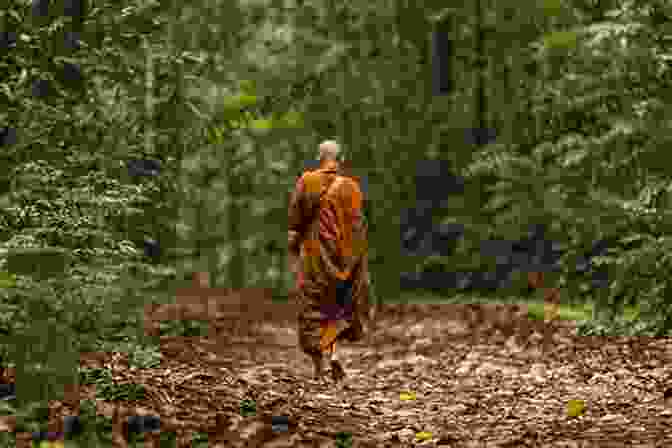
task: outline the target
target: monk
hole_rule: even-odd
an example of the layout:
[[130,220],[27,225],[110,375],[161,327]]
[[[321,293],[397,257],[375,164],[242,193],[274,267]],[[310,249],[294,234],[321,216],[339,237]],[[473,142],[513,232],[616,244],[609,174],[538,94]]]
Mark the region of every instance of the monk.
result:
[[337,382],[345,378],[345,372],[336,355],[336,345],[338,341],[347,340],[351,342],[361,340],[369,323],[369,287],[367,229],[363,217],[363,194],[356,179],[345,176],[339,161],[340,145],[333,141],[325,141],[319,147],[319,168],[305,173],[300,177],[290,200],[288,245],[291,267],[297,277],[297,296],[299,304],[298,333],[300,348],[312,359],[315,378],[323,380],[325,360],[329,360],[332,378]]

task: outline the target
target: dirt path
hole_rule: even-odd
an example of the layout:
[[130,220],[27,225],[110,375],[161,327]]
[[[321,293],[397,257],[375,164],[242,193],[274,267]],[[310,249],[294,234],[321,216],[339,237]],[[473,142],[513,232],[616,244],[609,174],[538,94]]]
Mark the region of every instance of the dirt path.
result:
[[[340,431],[352,433],[352,447],[418,446],[475,447],[604,447],[631,446],[654,447],[672,446],[672,411],[660,399],[672,376],[672,346],[668,340],[576,338],[569,327],[558,328],[552,333],[553,342],[548,351],[541,350],[540,337],[530,337],[523,348],[497,333],[476,337],[465,322],[470,315],[452,305],[388,305],[377,316],[377,328],[367,343],[339,346],[339,354],[349,377],[339,385],[312,382],[310,362],[296,349],[296,333],[290,320],[267,321],[262,327],[236,336],[224,332],[205,338],[162,338],[163,363],[156,369],[130,370],[119,360],[116,378],[145,384],[151,397],[138,405],[147,413],[161,415],[163,430],[176,431],[181,437],[180,446],[189,446],[190,431],[209,432],[210,447],[336,447],[335,438]],[[588,406],[584,416],[576,419],[567,418],[565,408],[569,399],[584,399]],[[289,418],[289,432],[272,432],[271,417],[282,415]],[[244,399],[256,400],[257,416],[240,417],[240,402]],[[400,400],[401,391],[415,392],[415,400]],[[431,433],[431,440],[417,440],[416,433]]]

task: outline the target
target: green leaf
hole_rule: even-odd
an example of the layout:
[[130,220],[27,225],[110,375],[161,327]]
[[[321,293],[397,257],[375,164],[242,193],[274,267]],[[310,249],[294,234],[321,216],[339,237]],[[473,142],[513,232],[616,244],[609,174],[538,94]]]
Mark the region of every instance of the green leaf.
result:
[[250,129],[264,131],[270,130],[274,128],[274,121],[271,119],[256,119],[249,122],[248,128]]
[[245,114],[245,109],[256,105],[259,101],[257,97],[252,95],[234,95],[225,99],[219,110],[219,116],[221,119],[233,122],[241,120]]
[[18,22],[20,22],[22,21],[21,17],[18,12],[12,9],[13,10],[9,10],[9,14],[12,18]]
[[625,245],[627,245],[631,243],[643,240],[651,240],[651,238],[649,235],[635,234],[634,234],[629,236],[619,239],[619,242]]
[[284,128],[304,128],[304,123],[303,115],[299,112],[295,111],[290,111],[273,120],[273,127]]
[[562,0],[542,0],[541,5],[542,9],[547,16],[553,16],[557,15],[561,12],[563,7]]
[[225,100],[224,107],[230,109],[240,110],[256,105],[259,101],[257,97],[253,95],[243,94],[241,95],[236,95],[229,97]]
[[448,19],[458,11],[456,8],[445,8],[430,17],[430,21],[437,24],[442,22]]
[[207,131],[207,139],[208,143],[213,144],[222,144],[225,139],[225,129],[221,127],[210,127]]
[[0,288],[12,288],[16,286],[16,277],[15,275],[5,271],[1,271],[3,272],[0,272]]
[[578,33],[574,31],[557,31],[546,34],[542,39],[543,46],[547,49],[552,50],[561,50],[574,48],[576,46],[578,39]]
[[239,83],[239,87],[244,94],[247,95],[254,96],[256,92],[256,84],[254,81],[250,80],[241,80]]
[[191,101],[186,101],[186,104],[196,116],[203,120],[208,120],[212,118],[207,114],[203,112]]

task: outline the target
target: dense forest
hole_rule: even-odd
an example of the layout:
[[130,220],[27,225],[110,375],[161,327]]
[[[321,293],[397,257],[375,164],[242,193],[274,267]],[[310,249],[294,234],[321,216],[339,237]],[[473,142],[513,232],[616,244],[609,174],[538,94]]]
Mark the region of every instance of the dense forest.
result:
[[[670,142],[672,71],[672,4],[664,0],[475,0],[454,2],[391,0],[195,0],[188,2],[148,0],[7,0],[0,9],[0,325],[2,360],[35,387],[19,388],[19,409],[57,396],[75,377],[82,352],[126,352],[152,366],[160,354],[147,346],[142,334],[143,304],[168,300],[194,271],[209,271],[214,285],[230,288],[265,287],[286,300],[293,282],[286,263],[287,201],[296,180],[322,140],[334,138],[342,142],[353,172],[365,179],[372,279],[382,302],[427,288],[448,299],[461,291],[455,273],[503,271],[506,278],[529,262],[531,248],[523,248],[525,262],[513,261],[516,242],[553,241],[552,282],[561,288],[564,303],[593,305],[593,318],[580,322],[579,334],[600,336],[665,337],[672,333],[672,303],[668,295],[671,254],[670,182],[665,161]],[[472,274],[467,293],[521,296],[522,285],[479,287]],[[622,319],[623,307],[638,307],[637,319]],[[527,232],[538,224],[546,230],[535,240]]]

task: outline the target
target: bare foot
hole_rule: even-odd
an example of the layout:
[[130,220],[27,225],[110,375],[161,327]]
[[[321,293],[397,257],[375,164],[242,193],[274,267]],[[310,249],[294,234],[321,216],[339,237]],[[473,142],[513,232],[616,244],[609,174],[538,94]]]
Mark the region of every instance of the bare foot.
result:
[[344,370],[342,366],[339,361],[336,360],[332,360],[330,364],[331,366],[331,375],[333,380],[338,383],[344,379],[345,379],[346,375]]
[[316,380],[322,379],[325,375],[324,362],[323,356],[319,355],[312,356],[313,368],[313,378]]

